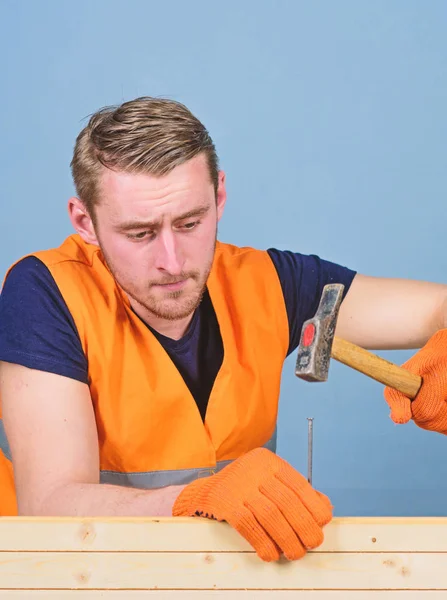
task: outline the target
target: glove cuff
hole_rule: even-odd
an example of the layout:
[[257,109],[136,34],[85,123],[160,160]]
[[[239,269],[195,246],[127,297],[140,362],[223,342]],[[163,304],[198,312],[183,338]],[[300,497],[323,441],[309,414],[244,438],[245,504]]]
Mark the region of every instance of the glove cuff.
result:
[[180,493],[174,503],[172,511],[172,516],[195,516],[195,509],[194,507],[196,503],[197,497],[204,486],[209,481],[210,477],[204,477],[193,481],[184,488]]

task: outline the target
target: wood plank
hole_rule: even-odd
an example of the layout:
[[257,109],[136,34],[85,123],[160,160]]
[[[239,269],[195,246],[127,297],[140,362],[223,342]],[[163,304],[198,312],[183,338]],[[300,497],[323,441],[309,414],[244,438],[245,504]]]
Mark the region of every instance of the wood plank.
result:
[[[5,517],[0,520],[0,551],[109,551],[118,550],[122,552],[155,551],[165,552],[200,551],[206,552],[253,551],[250,545],[226,523],[219,523],[205,519],[181,518],[47,518]],[[426,517],[414,518],[335,518],[325,529],[325,542],[313,552],[341,551],[346,552],[398,552],[425,551],[447,552],[447,518]]]
[[110,552],[82,553],[48,552],[44,553],[24,552],[3,552],[0,556],[0,588],[63,589],[233,589],[352,589],[438,589],[447,590],[447,553],[312,553],[298,561],[290,562],[282,560],[275,563],[264,563],[251,553],[132,553]]
[[159,590],[154,591],[140,590],[91,590],[0,590],[0,600],[129,600],[255,600],[259,598],[263,600],[291,600],[295,598],[299,600],[434,600],[442,600],[446,597],[444,591],[394,591],[390,590],[380,591],[314,591],[310,590],[300,591],[258,591],[240,591],[201,591],[195,590],[191,591]]

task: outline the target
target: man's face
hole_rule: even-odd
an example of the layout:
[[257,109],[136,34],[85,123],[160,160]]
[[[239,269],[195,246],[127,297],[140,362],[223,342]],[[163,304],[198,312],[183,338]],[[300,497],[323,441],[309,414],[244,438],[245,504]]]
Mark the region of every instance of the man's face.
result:
[[143,174],[128,174],[104,169],[100,184],[100,200],[95,210],[95,229],[96,237],[108,265],[116,280],[128,295],[135,311],[150,324],[156,327],[158,321],[172,321],[185,319],[191,315],[200,302],[213,261],[217,231],[217,224],[222,214],[226,198],[223,173],[219,173],[219,186],[217,198],[209,174],[205,156],[199,155],[162,177]]

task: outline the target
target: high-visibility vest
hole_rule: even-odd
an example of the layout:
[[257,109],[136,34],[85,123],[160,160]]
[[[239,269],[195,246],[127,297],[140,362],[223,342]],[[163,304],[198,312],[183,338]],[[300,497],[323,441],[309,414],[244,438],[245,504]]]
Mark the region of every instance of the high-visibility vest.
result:
[[[224,358],[211,392],[204,422],[195,401],[177,368],[152,332],[133,311],[126,295],[113,278],[98,247],[84,242],[78,234],[68,236],[59,248],[34,253],[49,269],[73,317],[88,364],[89,388],[96,418],[100,455],[100,482],[146,488],[154,488],[187,483],[198,477],[209,475],[255,447],[264,446],[276,450],[276,427],[281,375],[289,344],[289,330],[285,302],[276,269],[266,251],[239,247],[218,242],[207,286],[218,321],[224,348]],[[0,515],[15,514],[16,504],[9,450],[0,419]]]

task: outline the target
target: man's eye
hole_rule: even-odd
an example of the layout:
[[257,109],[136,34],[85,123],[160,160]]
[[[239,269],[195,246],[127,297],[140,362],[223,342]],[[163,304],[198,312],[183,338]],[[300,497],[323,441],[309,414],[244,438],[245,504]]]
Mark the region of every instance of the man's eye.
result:
[[129,233],[128,232],[127,237],[134,240],[142,240],[152,236],[154,232],[146,231],[141,231],[143,232],[133,233]]
[[190,222],[183,225],[182,227],[185,229],[190,230],[197,226],[199,223],[199,221],[193,221],[195,222]]

